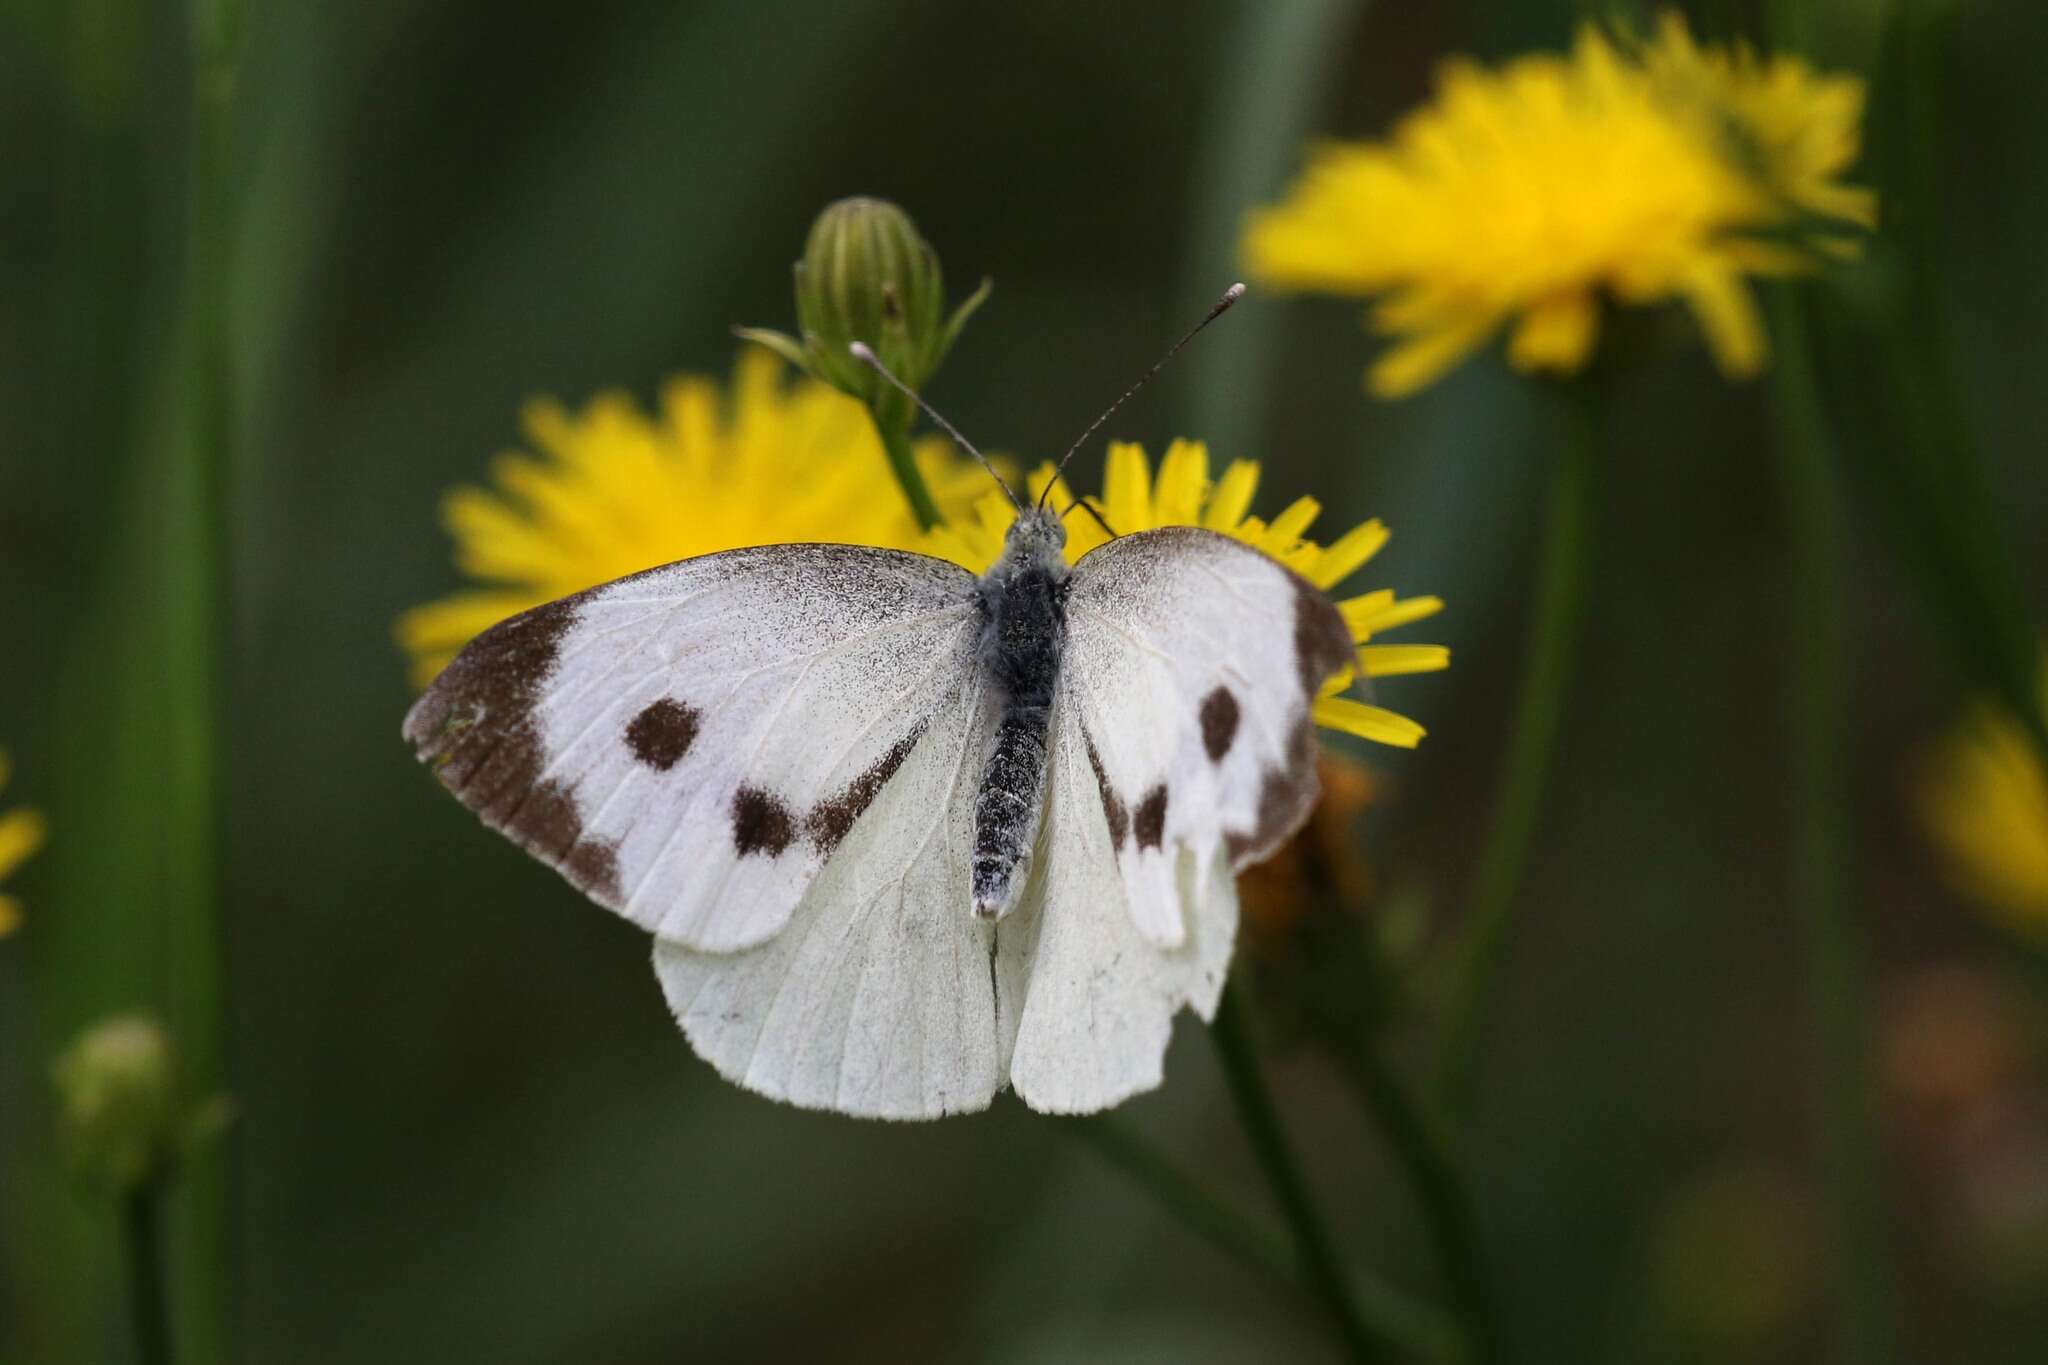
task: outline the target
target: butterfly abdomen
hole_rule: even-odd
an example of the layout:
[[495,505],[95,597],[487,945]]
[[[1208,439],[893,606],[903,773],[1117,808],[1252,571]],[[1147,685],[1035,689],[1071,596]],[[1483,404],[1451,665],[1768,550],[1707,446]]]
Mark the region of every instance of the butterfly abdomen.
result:
[[982,580],[980,599],[983,615],[980,657],[989,689],[1002,712],[976,797],[972,889],[975,913],[998,918],[1016,904],[1042,815],[1052,705],[1065,638],[1064,606],[1070,576],[1059,550],[1065,536],[1056,519],[1024,515],[1012,529],[1004,555]]
[[1014,707],[1004,713],[978,792],[975,809],[975,845],[972,866],[972,891],[976,914],[994,918],[1013,906],[1036,834],[1043,800],[1050,708]]

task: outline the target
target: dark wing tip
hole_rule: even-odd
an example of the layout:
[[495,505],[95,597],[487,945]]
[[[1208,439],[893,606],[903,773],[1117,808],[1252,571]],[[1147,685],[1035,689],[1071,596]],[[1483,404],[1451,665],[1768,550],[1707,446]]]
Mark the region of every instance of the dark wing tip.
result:
[[586,837],[573,799],[559,783],[541,780],[546,763],[534,710],[553,671],[562,635],[576,619],[574,598],[540,606],[493,626],[468,644],[410,708],[401,731],[444,786],[485,821],[554,867],[579,888],[608,904],[617,896],[616,850],[609,841]]
[[426,759],[441,748],[451,733],[488,719],[497,729],[525,724],[554,665],[561,637],[576,618],[572,598],[542,605],[498,623],[471,640],[435,679],[407,713],[401,733]]
[[1328,679],[1355,664],[1355,645],[1351,632],[1340,611],[1325,593],[1290,571],[1296,599],[1294,642],[1304,694],[1312,701]]

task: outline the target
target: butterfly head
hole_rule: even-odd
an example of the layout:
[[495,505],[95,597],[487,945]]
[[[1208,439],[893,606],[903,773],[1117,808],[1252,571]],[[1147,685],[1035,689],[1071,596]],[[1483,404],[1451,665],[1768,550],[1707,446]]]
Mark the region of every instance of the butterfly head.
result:
[[1058,513],[1050,508],[1027,506],[1019,510],[1006,535],[1003,559],[1013,564],[1065,569],[1064,549],[1068,538],[1065,525]]

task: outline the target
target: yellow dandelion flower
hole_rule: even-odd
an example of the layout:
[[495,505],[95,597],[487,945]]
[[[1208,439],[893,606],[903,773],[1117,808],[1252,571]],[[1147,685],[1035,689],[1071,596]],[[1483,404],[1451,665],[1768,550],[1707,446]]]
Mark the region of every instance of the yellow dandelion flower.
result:
[[[30,809],[23,808],[0,813],[0,881],[4,881],[41,846],[46,836],[46,825],[40,814]],[[0,938],[10,934],[19,926],[23,916],[22,904],[14,897],[0,893]],[[0,790],[4,790],[9,773],[9,763],[5,750],[0,750]]]
[[1522,371],[1574,372],[1593,352],[1602,299],[1638,305],[1678,300],[1690,305],[1722,370],[1737,377],[1758,371],[1765,357],[1764,332],[1744,277],[1803,269],[1808,257],[1780,239],[1802,212],[1867,219],[1869,200],[1831,180],[1854,157],[1861,92],[1852,81],[1816,81],[1801,64],[1700,50],[1674,18],[1649,57],[1630,55],[1593,26],[1583,27],[1569,56],[1530,55],[1493,70],[1462,59],[1445,65],[1434,102],[1406,118],[1387,142],[1320,146],[1284,202],[1252,215],[1243,243],[1252,272],[1278,287],[1380,297],[1371,320],[1396,341],[1369,372],[1371,391],[1392,398],[1421,388],[1507,327],[1509,361]]
[[[449,494],[444,511],[461,572],[484,583],[403,614],[396,629],[420,686],[431,680],[469,638],[517,612],[647,568],[713,551],[778,542],[831,541],[911,549],[921,537],[862,405],[811,378],[788,379],[781,361],[763,349],[741,354],[728,392],[713,380],[687,375],[668,384],[653,415],[622,394],[603,394],[576,412],[548,399],[528,405],[523,424],[539,456],[511,452],[493,463],[494,488],[462,487]],[[917,462],[942,511],[963,509],[988,488],[987,475],[936,438],[917,443]]]
[[1957,886],[2017,929],[2048,939],[2048,771],[2019,725],[2005,711],[1982,703],[1927,755],[1913,792],[1923,824],[1948,859],[1948,874]]
[[[1305,537],[1321,508],[1313,498],[1301,497],[1269,522],[1249,514],[1261,469],[1256,461],[1236,460],[1212,484],[1207,449],[1202,443],[1177,440],[1167,449],[1155,480],[1143,448],[1131,443],[1110,443],[1102,497],[1089,500],[1119,535],[1180,524],[1223,533],[1270,554],[1325,591],[1333,592],[1385,545],[1390,533],[1378,519],[1363,523],[1326,546]],[[1358,646],[1356,668],[1327,682],[1313,712],[1317,724],[1391,746],[1414,747],[1426,732],[1418,723],[1387,709],[1344,694],[1357,679],[1440,670],[1448,665],[1449,651],[1441,646],[1369,644],[1376,634],[1435,614],[1443,605],[1437,597],[1400,598],[1389,588],[1337,600]],[[1015,510],[1000,490],[989,489],[967,512],[928,533],[921,548],[980,574],[998,557]],[[1086,510],[1075,505],[1065,513],[1070,563],[1108,540],[1108,534]],[[1055,476],[1048,462],[1027,480],[1030,494],[1035,500]],[[1066,506],[1076,501],[1062,482],[1049,495],[1054,506]]]

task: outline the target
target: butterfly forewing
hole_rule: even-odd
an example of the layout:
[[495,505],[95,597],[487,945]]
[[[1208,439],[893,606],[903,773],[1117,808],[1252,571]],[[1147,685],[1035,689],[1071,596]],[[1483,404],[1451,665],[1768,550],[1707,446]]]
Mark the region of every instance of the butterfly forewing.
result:
[[973,575],[940,559],[856,546],[786,545],[734,550],[658,568],[537,609],[492,628],[465,649],[413,708],[404,732],[455,795],[597,900],[664,938],[709,952],[744,948],[775,936],[813,879],[866,814],[935,722],[973,703],[977,622]]
[[1264,858],[1301,825],[1318,794],[1310,707],[1321,684],[1352,661],[1353,643],[1341,615],[1324,594],[1260,551],[1211,531],[1180,526],[1120,537],[1093,551],[1077,567],[1067,607],[1067,649],[1060,696],[1095,783],[1112,853],[1139,930],[1156,945],[1177,946],[1186,933],[1176,849],[1191,850],[1199,880],[1222,858],[1233,869]]

